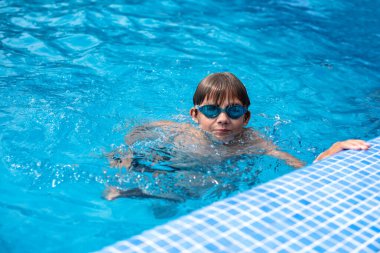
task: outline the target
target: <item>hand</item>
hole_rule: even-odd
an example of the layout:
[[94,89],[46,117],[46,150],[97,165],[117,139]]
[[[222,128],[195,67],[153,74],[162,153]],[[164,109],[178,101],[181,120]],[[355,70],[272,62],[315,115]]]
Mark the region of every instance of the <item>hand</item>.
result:
[[132,163],[132,159],[128,157],[122,158],[111,157],[113,158],[111,159],[110,160],[110,167],[115,168],[122,168],[124,167],[128,169],[130,168]]
[[110,164],[110,167],[115,168],[120,168],[120,169],[124,167],[127,169],[128,169],[131,167],[133,159],[133,154],[132,150],[128,149],[127,153],[120,150],[115,150],[107,154],[106,155],[109,160]]
[[121,191],[115,187],[107,187],[103,193],[102,196],[103,198],[110,201],[115,199],[121,196]]
[[334,143],[330,148],[322,153],[316,158],[314,162],[318,161],[330,156],[343,150],[348,150],[346,149],[355,150],[367,150],[370,146],[371,145],[362,140],[350,139],[352,140],[348,140]]

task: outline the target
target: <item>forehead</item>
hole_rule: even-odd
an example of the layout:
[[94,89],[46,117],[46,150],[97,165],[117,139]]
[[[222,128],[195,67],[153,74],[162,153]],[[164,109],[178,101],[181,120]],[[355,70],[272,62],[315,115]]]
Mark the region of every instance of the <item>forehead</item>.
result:
[[203,104],[208,104],[219,105],[217,106],[223,105],[240,104],[242,105],[242,103],[239,99],[238,97],[232,95],[226,94],[224,95],[226,96],[217,96],[210,94],[208,97],[207,95],[202,103]]

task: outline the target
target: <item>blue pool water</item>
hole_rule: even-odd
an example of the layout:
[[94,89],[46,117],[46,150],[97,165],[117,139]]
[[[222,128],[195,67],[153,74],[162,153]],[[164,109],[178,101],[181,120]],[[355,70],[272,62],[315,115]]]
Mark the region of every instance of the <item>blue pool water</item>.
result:
[[[144,230],[173,219],[225,196],[189,200],[179,205],[160,200],[137,200],[125,199],[109,202],[102,199],[101,194],[107,184],[124,183],[109,166],[104,154],[122,146],[124,135],[135,126],[157,120],[173,120],[179,122],[190,122],[188,111],[192,104],[192,96],[198,81],[211,72],[228,71],[235,73],[246,85],[252,102],[251,109],[253,116],[249,126],[254,127],[286,151],[309,163],[322,151],[335,141],[350,138],[370,139],[380,135],[380,77],[379,73],[380,51],[380,34],[379,7],[377,1],[201,1],[165,1],[160,3],[151,1],[117,1],[112,4],[93,1],[75,1],[52,4],[47,1],[25,2],[4,0],[0,2],[0,183],[0,252],[88,252],[136,234]],[[249,166],[260,173],[246,184],[239,184],[235,192],[246,189],[247,185],[266,181],[293,170],[280,162],[270,158],[244,157],[240,166]]]

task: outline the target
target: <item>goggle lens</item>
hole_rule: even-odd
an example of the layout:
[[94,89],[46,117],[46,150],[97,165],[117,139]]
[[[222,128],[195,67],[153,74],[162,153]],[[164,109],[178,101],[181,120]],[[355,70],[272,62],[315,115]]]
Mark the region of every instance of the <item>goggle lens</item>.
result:
[[231,119],[237,119],[244,115],[248,110],[247,109],[247,108],[241,105],[232,105],[228,106],[224,109],[221,108],[215,105],[206,105],[202,106],[196,106],[197,109],[208,118],[214,118],[218,117],[221,112],[225,112]]

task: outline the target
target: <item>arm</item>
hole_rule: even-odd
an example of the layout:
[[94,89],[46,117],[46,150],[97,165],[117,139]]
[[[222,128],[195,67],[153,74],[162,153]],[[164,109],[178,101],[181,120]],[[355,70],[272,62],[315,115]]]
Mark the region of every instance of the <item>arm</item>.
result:
[[274,149],[266,153],[269,155],[285,161],[288,165],[293,167],[296,168],[300,168],[306,165],[305,164],[305,163],[288,153]]
[[251,145],[257,146],[259,148],[263,149],[264,153],[265,154],[285,161],[288,165],[293,167],[296,168],[300,168],[304,166],[306,164],[297,158],[286,152],[278,150],[279,148],[270,141],[268,141],[258,136],[258,135],[255,131],[251,130],[249,132],[254,135]]
[[105,191],[103,193],[103,198],[110,201],[119,198],[144,198],[159,199],[163,199],[172,201],[177,202],[182,202],[185,200],[179,196],[175,194],[167,193],[168,194],[162,193],[163,194],[154,195],[144,192],[143,190],[138,188],[134,188],[126,190],[122,190],[115,187],[107,187]]
[[[130,169],[134,158],[134,153],[130,146],[137,142],[141,140],[148,139],[155,139],[161,136],[160,134],[152,130],[156,128],[161,128],[165,130],[169,130],[172,128],[179,127],[181,124],[169,121],[159,121],[135,127],[132,131],[125,136],[125,142],[128,146],[126,151],[124,150],[115,150],[107,155],[110,161],[110,167],[121,168],[126,167],[124,168]],[[157,155],[153,157],[158,161],[159,161],[161,157]]]
[[319,161],[334,154],[346,149],[357,150],[366,150],[371,146],[363,140],[359,140],[351,139],[352,140],[348,140],[334,143],[330,148],[323,152],[316,158],[314,162]]

